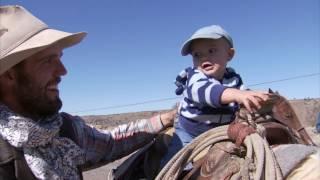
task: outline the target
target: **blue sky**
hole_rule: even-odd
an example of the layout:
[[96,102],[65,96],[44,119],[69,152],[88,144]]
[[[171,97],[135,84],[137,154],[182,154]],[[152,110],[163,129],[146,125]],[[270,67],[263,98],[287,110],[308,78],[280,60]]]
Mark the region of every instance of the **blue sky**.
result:
[[[63,61],[69,73],[64,76],[60,85],[60,93],[64,104],[62,110],[74,114],[84,115],[95,114],[111,114],[127,112],[166,109],[171,107],[180,98],[174,95],[175,86],[173,82],[177,74],[184,68],[191,65],[191,60],[189,56],[184,57],[180,55],[180,48],[183,42],[196,30],[201,27],[213,24],[218,24],[225,28],[231,35],[235,44],[236,54],[229,65],[241,74],[246,85],[255,90],[265,90],[269,88],[276,90],[289,99],[314,98],[320,98],[320,0],[271,0],[267,1],[249,0],[227,0],[223,1],[207,0],[188,1],[184,0],[164,0],[160,1],[140,0],[131,1],[117,0],[94,1],[64,0],[45,1],[31,0],[0,0],[1,5],[14,4],[22,5],[49,25],[50,27],[70,32],[87,31],[88,35],[82,43],[64,51]],[[250,85],[307,75],[311,76],[253,86]],[[170,99],[151,103],[141,103],[155,100]],[[137,103],[141,105],[130,106]]]

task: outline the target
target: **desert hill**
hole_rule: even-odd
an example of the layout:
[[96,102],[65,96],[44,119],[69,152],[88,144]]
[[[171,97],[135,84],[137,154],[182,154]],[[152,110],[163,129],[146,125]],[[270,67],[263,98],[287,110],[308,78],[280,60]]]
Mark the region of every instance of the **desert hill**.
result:
[[[149,118],[154,115],[158,114],[160,112],[166,110],[161,110],[157,111],[147,111],[127,113],[120,114],[104,115],[83,116],[86,122],[87,123],[99,129],[107,129],[114,126],[126,123],[130,121],[132,121],[145,118]],[[291,105],[292,105],[296,112],[303,125],[307,127],[310,126],[314,126],[315,124],[316,119],[320,110],[320,98],[312,99],[306,99],[290,100]]]

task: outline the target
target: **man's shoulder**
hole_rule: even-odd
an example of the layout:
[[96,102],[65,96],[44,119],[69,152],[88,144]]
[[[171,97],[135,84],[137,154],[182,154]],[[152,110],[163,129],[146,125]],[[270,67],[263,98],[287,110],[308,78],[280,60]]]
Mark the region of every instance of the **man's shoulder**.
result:
[[63,120],[63,121],[67,121],[73,123],[77,123],[85,121],[79,116],[73,115],[72,115],[68,113],[64,112],[61,112],[59,113]]
[[79,137],[81,136],[84,126],[85,122],[84,121],[81,117],[72,115],[64,112],[60,113],[60,114],[63,120],[63,123],[60,129],[60,135],[63,137],[67,137],[71,139],[78,144],[79,144],[80,139]]

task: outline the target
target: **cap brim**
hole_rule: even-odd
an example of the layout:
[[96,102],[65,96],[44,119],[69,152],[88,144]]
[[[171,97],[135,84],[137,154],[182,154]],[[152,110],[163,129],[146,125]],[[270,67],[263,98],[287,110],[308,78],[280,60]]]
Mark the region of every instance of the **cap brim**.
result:
[[46,29],[33,36],[11,51],[2,58],[0,60],[0,75],[9,69],[23,60],[44,49],[50,46],[51,45],[58,43],[62,48],[65,48],[70,47],[77,44],[82,41],[82,39],[88,34],[84,32],[72,33],[65,32],[53,29]]
[[184,43],[181,49],[181,52],[182,56],[185,56],[189,54],[190,52],[190,46],[192,41],[198,39],[218,39],[224,36],[217,34],[212,35],[214,34],[210,34],[206,35],[202,34],[201,36],[196,36],[192,37],[186,41]]

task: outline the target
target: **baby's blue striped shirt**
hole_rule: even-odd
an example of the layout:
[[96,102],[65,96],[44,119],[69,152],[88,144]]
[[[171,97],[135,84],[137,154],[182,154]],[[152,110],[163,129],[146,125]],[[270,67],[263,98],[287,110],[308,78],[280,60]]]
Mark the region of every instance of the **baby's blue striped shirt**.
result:
[[228,123],[232,121],[232,117],[234,113],[238,107],[236,103],[231,103],[228,105],[222,105],[220,102],[220,98],[223,91],[227,88],[231,88],[244,89],[243,83],[240,75],[235,72],[232,68],[228,67],[222,81],[219,81],[206,75],[199,70],[194,68],[189,67],[184,70],[177,76],[175,84],[177,85],[176,94],[179,95],[183,94],[183,98],[180,103],[179,108],[179,112],[180,116],[179,119],[182,126],[189,124],[190,123],[185,121],[197,122],[197,127],[185,127],[188,129],[200,128],[199,123],[205,125],[203,132],[207,129],[207,125],[212,125],[216,126]]

